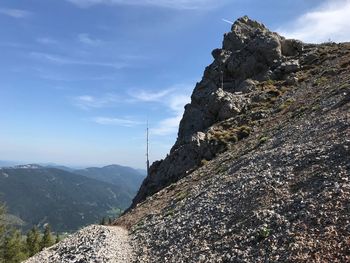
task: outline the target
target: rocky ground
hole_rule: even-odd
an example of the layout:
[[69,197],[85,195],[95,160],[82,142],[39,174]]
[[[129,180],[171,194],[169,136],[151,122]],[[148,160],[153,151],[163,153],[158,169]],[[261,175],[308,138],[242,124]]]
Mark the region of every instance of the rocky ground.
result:
[[[166,160],[155,164],[156,171],[145,182],[134,208],[114,223],[130,228],[132,242],[136,255],[136,262],[350,262],[350,64],[350,44],[325,43],[321,45],[303,45],[296,55],[282,58],[285,62],[270,65],[270,77],[251,80],[245,83],[245,91],[236,86],[229,86],[231,90],[226,90],[232,103],[238,102],[236,112],[228,118],[219,118],[201,131],[193,127],[193,136],[178,137],[178,141],[190,140],[171,153]],[[267,46],[280,37],[261,29],[261,24],[243,18],[238,24],[241,30],[233,25],[233,33],[225,36],[224,46],[240,45],[246,40],[248,46],[260,46],[248,41],[267,41]],[[194,92],[191,105],[185,108],[198,107],[198,92],[219,98],[222,92],[220,86],[213,87],[199,84]],[[182,157],[187,153],[189,158],[196,153],[201,160],[199,165]],[[215,67],[211,65],[206,70],[205,81],[216,76],[213,72]],[[164,188],[140,203],[148,193],[147,185],[154,189]],[[185,171],[180,166],[182,159],[184,163],[200,167]],[[190,126],[191,117],[185,114],[181,126]],[[249,27],[254,32],[248,32],[245,38],[239,38]],[[203,111],[214,108],[205,108],[208,102],[202,104]],[[225,49],[215,53],[225,54]],[[261,34],[257,40],[252,37]],[[238,50],[237,57],[243,52]],[[179,170],[184,172],[181,176]]]
[[120,227],[102,226],[96,225],[92,225],[81,230],[53,246],[44,250],[35,256],[24,262],[27,263],[96,263],[126,263],[133,262],[133,252],[129,242],[128,231]]

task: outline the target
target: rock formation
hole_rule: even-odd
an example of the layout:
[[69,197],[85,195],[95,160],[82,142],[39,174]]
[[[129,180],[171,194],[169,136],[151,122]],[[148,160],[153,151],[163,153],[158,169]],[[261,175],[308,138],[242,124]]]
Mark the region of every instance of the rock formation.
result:
[[196,85],[190,104],[186,106],[177,141],[166,159],[153,164],[151,173],[142,186],[132,208],[114,223],[130,230],[137,262],[350,262],[350,223],[349,218],[350,178],[350,44],[325,43],[318,45],[305,44],[295,40],[288,40],[266,29],[262,24],[243,17],[234,24],[231,32],[225,35],[223,48],[213,51],[214,62],[206,69],[202,81]]
[[[258,83],[262,81],[281,80],[285,78],[293,78],[293,74],[300,69],[300,63],[305,45],[299,41],[286,39],[275,33],[270,31],[262,24],[252,20],[247,17],[242,17],[233,24],[231,31],[224,36],[223,47],[212,52],[214,62],[206,68],[202,80],[196,85],[191,98],[191,103],[185,106],[185,111],[180,124],[177,141],[166,158],[153,164],[150,171],[150,176],[145,180],[133,202],[133,206],[168,185],[182,178],[201,165],[202,160],[211,160],[219,153],[226,149],[226,144],[219,140],[215,140],[215,124],[229,119],[237,127],[244,125],[248,120],[243,120],[238,116],[243,116],[254,102],[263,99],[254,92]],[[256,120],[265,117],[264,113],[256,112],[252,119]],[[235,138],[239,140],[250,132],[246,130],[242,135],[237,134]]]

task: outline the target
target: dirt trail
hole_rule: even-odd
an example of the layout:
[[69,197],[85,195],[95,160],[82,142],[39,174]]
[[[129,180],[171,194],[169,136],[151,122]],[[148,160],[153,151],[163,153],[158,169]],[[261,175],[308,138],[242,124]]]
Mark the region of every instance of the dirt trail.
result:
[[24,262],[27,263],[71,263],[75,262],[84,263],[92,262],[115,263],[131,263],[133,252],[129,242],[128,231],[123,228],[114,226],[109,226],[91,225],[66,238],[57,244],[43,251]]

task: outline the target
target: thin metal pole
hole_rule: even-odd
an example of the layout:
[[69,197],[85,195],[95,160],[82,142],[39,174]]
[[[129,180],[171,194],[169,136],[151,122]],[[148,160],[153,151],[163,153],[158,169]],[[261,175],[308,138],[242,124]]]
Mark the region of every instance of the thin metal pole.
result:
[[146,150],[147,164],[146,162],[147,166],[147,176],[149,176],[149,134],[148,119],[147,121],[147,125],[146,140]]

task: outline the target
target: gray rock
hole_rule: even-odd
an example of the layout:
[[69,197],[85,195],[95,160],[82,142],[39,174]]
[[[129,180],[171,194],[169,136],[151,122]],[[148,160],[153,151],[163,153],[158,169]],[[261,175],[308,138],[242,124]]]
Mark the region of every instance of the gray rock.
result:
[[304,45],[301,41],[293,39],[285,39],[283,38],[281,42],[281,50],[283,55],[286,56],[295,56],[301,54],[303,50]]
[[[233,24],[230,32],[224,35],[222,48],[213,50],[212,55],[214,59],[213,63],[206,68],[202,79],[196,86],[191,97],[191,103],[186,105],[184,114],[180,123],[177,140],[170,153],[162,162],[156,162],[151,168],[151,175],[145,181],[133,202],[133,206],[142,201],[148,196],[153,194],[161,189],[185,176],[200,165],[203,159],[210,159],[226,147],[218,141],[211,141],[209,134],[212,126],[219,122],[242,115],[252,102],[263,102],[270,99],[268,94],[256,95],[258,81],[265,81],[271,79],[281,79],[286,75],[297,71],[301,68],[298,58],[291,59],[291,56],[298,56],[303,50],[303,45],[300,41],[286,39],[269,30],[262,24],[247,17],[242,17]],[[263,118],[269,113],[263,110],[257,110],[252,115],[253,119]]]
[[239,86],[236,90],[237,92],[248,93],[249,93],[256,90],[256,86],[258,82],[251,79],[246,79],[248,80],[244,80]]
[[290,60],[282,63],[280,67],[280,70],[284,73],[286,74],[295,72],[299,70],[300,68],[300,64],[298,59],[294,59],[296,60]]

